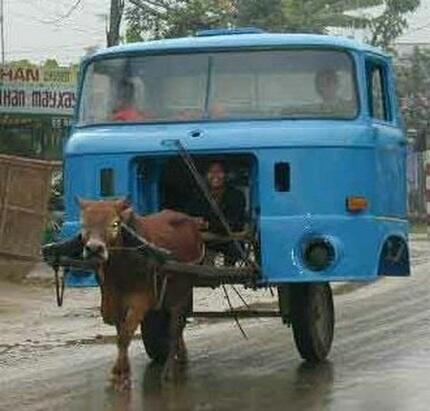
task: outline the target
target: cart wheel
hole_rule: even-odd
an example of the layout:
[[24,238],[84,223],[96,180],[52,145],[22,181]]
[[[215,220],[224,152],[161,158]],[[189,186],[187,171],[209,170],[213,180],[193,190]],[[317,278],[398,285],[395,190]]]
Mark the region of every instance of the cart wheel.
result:
[[169,350],[169,314],[164,311],[149,311],[146,315],[144,320],[141,325],[141,330],[142,338],[146,353],[153,360],[160,363],[164,363],[167,358]]
[[302,358],[310,362],[316,362],[323,361],[327,356],[332,345],[335,319],[331,286],[327,283],[314,283],[306,284],[302,283],[300,284],[291,284],[289,288],[290,308],[290,317],[296,346]]

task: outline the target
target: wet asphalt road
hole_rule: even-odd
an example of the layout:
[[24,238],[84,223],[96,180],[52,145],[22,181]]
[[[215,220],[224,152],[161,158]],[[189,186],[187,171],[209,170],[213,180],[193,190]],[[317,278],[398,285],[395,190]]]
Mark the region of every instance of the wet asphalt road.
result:
[[187,338],[190,360],[186,370],[178,371],[177,382],[166,385],[160,385],[159,369],[148,361],[139,340],[134,341],[131,351],[133,375],[132,389],[127,393],[118,393],[109,385],[109,375],[116,351],[113,344],[104,342],[53,348],[31,362],[0,367],[0,410],[79,410],[182,410],[186,411],[241,410],[430,410],[430,258],[426,257],[429,243],[423,242],[414,245],[414,276],[408,279],[386,279],[335,298],[336,318],[335,339],[329,361],[313,368],[301,362],[295,348],[291,331],[275,319],[249,320],[242,323],[250,338],[245,341],[231,322],[225,322],[216,324],[191,326],[187,333]]

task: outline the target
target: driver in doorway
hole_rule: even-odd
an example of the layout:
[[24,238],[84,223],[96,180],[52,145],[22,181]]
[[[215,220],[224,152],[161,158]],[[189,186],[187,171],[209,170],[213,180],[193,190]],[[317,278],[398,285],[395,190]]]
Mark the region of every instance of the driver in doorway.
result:
[[[227,183],[227,172],[225,164],[221,161],[217,160],[210,163],[206,172],[206,178],[209,190],[214,199],[223,213],[228,224],[232,232],[242,231],[245,223],[245,214],[246,202],[244,194],[239,190],[233,187]],[[202,196],[189,207],[188,213],[194,216],[202,217],[205,221],[210,232],[222,236],[228,235],[226,230],[206,199]],[[220,252],[224,255],[224,261],[226,265],[234,265],[235,262],[240,259],[240,253],[232,240],[209,247],[213,250]]]

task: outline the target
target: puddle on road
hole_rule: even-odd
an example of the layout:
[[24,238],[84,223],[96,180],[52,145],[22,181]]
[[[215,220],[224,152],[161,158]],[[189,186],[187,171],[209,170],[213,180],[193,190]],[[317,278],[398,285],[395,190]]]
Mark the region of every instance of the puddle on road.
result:
[[174,410],[189,411],[274,410],[321,410],[321,405],[330,403],[331,392],[334,376],[332,364],[328,362],[314,367],[300,364],[296,367],[272,372],[270,378],[259,373],[253,374],[252,370],[240,375],[230,370],[223,372],[212,364],[206,364],[205,369],[198,372],[185,369],[177,370],[175,382],[161,383],[161,375],[162,369],[159,365],[152,363],[142,366],[143,373],[136,376],[133,382],[133,388],[128,392],[119,392],[107,385],[102,391],[99,386],[87,394],[81,393],[69,410],[82,410],[91,403],[91,410],[118,411],[138,410],[153,411],[169,411]]

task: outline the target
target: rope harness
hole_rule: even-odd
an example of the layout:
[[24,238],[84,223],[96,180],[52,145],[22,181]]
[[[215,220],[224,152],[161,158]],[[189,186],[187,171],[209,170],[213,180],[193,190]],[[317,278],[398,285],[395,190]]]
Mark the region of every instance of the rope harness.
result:
[[[260,271],[259,265],[254,261],[250,259],[249,253],[246,253],[242,245],[234,236],[232,229],[218,203],[211,193],[205,181],[199,172],[192,157],[180,140],[174,140],[174,143],[184,163],[197,184],[211,208],[221,223],[242,258],[242,264],[249,265]],[[136,240],[141,244],[133,249],[139,250],[150,250],[157,263],[161,264],[172,258],[171,252],[165,248],[159,247],[147,240],[128,225],[122,222],[121,227]],[[153,290],[157,303],[155,309],[159,310],[162,308],[167,289],[168,275],[162,275],[158,272],[156,266],[154,266],[152,275],[153,283]],[[63,303],[65,284],[65,274],[63,268],[61,276],[59,272],[60,268],[58,263],[53,265],[55,276],[56,295],[57,305],[61,307]],[[225,285],[223,283],[222,288],[225,294],[230,310],[233,312],[233,308]],[[235,321],[244,338],[248,338],[240,323],[237,316],[235,316]],[[119,250],[123,249],[132,250],[134,247],[110,247],[111,250]],[[233,287],[234,291],[239,295],[243,302],[247,305],[238,291]],[[162,276],[161,289],[159,286],[159,277]]]
[[[157,270],[156,265],[161,264],[172,258],[171,252],[165,248],[159,247],[147,240],[130,226],[124,223],[121,223],[121,227],[141,245],[133,247],[110,247],[107,249],[118,251],[124,250],[131,251],[129,250],[143,251],[150,250],[152,258],[153,257],[157,264],[153,267],[152,274],[153,287],[154,295],[157,301],[156,310],[158,310],[162,307],[167,289],[168,275],[160,274]],[[56,299],[57,306],[60,307],[63,305],[65,289],[65,281],[66,273],[57,256],[50,264],[53,268],[55,285]],[[66,267],[73,267],[73,259],[70,260]],[[158,286],[160,278],[162,278],[161,287]],[[99,275],[99,281],[101,285],[102,280]],[[98,269],[101,269],[100,263]]]

